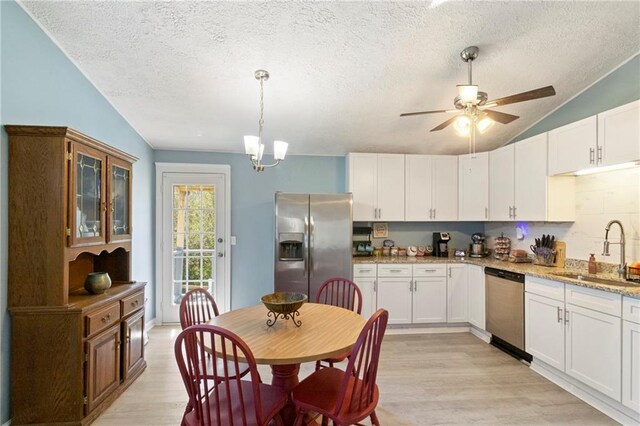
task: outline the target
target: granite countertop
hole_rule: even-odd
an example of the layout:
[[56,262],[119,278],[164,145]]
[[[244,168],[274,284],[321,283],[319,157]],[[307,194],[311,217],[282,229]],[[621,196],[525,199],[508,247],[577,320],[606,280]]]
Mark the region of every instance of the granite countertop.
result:
[[[353,264],[411,264],[434,263],[463,263],[489,267],[571,284],[616,293],[633,298],[640,299],[640,283],[636,285],[631,282],[620,279],[617,274],[605,273],[589,274],[583,269],[578,269],[547,267],[528,263],[516,263],[498,260],[491,257],[482,258],[458,257],[435,257],[431,256],[419,257],[397,256],[382,256],[380,257],[353,257]],[[579,280],[557,274],[565,274],[568,273],[578,273],[584,276],[595,277],[633,285],[627,287]]]

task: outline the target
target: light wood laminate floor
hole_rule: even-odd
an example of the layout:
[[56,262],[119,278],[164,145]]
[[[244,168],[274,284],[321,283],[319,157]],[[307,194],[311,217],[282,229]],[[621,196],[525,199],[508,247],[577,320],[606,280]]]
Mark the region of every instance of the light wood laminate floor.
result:
[[[573,424],[590,425],[617,424],[611,419],[532,371],[527,366],[467,333],[406,335],[387,335],[384,340],[378,375],[378,383],[381,395],[377,413],[382,425],[484,424],[555,425]],[[142,375],[94,424],[99,426],[112,425],[179,425],[185,405],[186,395],[173,355],[173,343],[180,327],[162,326],[153,328],[149,333],[150,341],[146,347],[147,369]],[[262,381],[269,383],[271,379],[269,366],[259,366]],[[300,377],[304,377],[313,371],[313,364],[302,365]]]

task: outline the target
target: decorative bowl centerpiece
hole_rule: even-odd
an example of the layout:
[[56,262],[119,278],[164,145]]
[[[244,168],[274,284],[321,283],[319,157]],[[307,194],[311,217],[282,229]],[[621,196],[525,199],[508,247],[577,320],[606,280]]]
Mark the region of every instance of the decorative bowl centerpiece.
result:
[[108,273],[104,272],[92,272],[94,273],[89,273],[84,283],[84,286],[87,291],[92,294],[101,294],[105,292],[109,288],[110,288],[112,283]]
[[268,310],[267,317],[268,315],[267,326],[273,326],[280,316],[285,320],[291,319],[298,328],[302,325],[301,321],[294,318],[300,315],[298,311],[302,305],[306,302],[308,298],[306,294],[293,292],[276,292],[262,297],[261,300]]

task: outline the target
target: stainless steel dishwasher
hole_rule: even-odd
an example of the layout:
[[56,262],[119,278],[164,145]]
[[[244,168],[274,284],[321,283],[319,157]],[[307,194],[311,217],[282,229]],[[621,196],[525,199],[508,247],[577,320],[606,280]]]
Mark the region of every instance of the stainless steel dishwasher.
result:
[[524,275],[508,271],[485,267],[486,305],[486,323],[487,331],[493,335],[490,343],[517,358],[531,362],[531,356],[525,352],[524,301]]

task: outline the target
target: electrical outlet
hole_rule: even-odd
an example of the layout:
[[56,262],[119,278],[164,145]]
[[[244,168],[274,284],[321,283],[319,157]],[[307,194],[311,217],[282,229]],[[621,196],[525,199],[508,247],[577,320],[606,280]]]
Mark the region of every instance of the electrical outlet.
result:
[[230,240],[230,244],[233,246],[237,245],[236,244],[236,236],[231,236]]

